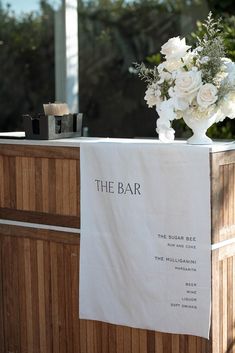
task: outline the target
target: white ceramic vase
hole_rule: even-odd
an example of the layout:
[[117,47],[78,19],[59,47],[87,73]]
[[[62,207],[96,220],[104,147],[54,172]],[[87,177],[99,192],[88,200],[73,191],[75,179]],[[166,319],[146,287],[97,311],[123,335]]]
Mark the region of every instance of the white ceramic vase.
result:
[[201,117],[197,119],[189,114],[184,114],[183,118],[186,124],[191,128],[193,132],[193,136],[188,139],[187,142],[189,144],[195,145],[212,144],[213,142],[206,134],[207,130],[216,120],[216,114],[214,114],[210,116],[205,118]]

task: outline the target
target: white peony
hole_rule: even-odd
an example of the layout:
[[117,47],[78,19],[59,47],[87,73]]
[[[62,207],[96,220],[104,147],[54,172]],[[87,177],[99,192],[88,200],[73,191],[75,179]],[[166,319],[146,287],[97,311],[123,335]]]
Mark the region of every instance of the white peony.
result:
[[153,108],[151,107],[156,106],[160,104],[161,102],[161,92],[158,85],[156,83],[152,83],[148,88],[145,93],[144,99],[146,100],[148,107]]
[[220,106],[220,109],[223,115],[232,119],[235,118],[235,91],[232,91],[228,93],[223,99]]
[[201,71],[194,70],[190,70],[192,71],[180,72],[178,73],[176,77],[174,90],[176,98],[180,100],[190,104],[192,101],[196,96],[198,91],[202,84],[201,73]]
[[171,60],[169,61],[178,60],[184,56],[189,48],[191,48],[190,46],[186,45],[185,38],[182,39],[181,40],[179,36],[178,37],[174,37],[169,39],[161,48],[161,52],[166,58],[166,60]]
[[197,103],[198,103],[200,107],[204,108],[208,108],[208,107],[216,102],[218,98],[217,94],[218,92],[217,87],[210,83],[205,83],[207,84],[202,85],[199,90],[197,94]]

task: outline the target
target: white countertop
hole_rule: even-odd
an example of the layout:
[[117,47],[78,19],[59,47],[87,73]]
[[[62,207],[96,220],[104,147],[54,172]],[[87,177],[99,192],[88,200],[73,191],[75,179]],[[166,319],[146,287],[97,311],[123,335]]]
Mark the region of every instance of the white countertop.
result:
[[[30,145],[40,146],[44,146],[79,147],[81,142],[82,143],[86,141],[101,142],[107,142],[130,143],[139,143],[146,144],[150,143],[163,144],[157,139],[142,139],[112,138],[106,138],[84,137],[79,137],[62,139],[52,140],[31,140],[22,138],[25,136],[24,132],[8,132],[6,133],[0,133],[0,144]],[[223,140],[219,141],[215,141],[212,145],[197,145],[198,148],[210,148],[210,152],[219,152],[231,150],[235,150],[235,141],[230,141]],[[169,144],[171,145],[180,144],[184,144],[186,148],[189,146],[185,140],[177,140]],[[168,143],[164,145],[169,145]]]

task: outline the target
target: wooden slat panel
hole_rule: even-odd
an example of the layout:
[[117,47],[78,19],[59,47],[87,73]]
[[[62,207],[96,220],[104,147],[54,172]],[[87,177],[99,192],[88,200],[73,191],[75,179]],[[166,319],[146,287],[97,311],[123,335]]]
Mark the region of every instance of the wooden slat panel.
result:
[[[0,179],[1,183],[0,192],[0,218],[11,219],[6,217],[17,217],[13,219],[19,220],[19,217],[27,218],[28,214],[18,213],[21,211],[29,211],[33,212],[37,211],[40,215],[45,217],[48,212],[50,215],[49,220],[52,218],[51,222],[61,223],[61,220],[56,221],[54,215],[60,215],[69,217],[66,221],[68,226],[70,221],[75,217],[80,218],[80,196],[79,149],[74,149],[72,153],[68,147],[64,155],[71,158],[66,158],[62,159],[60,155],[56,153],[52,154],[54,158],[50,157],[50,153],[46,156],[44,152],[42,155],[26,153],[25,154],[19,153],[15,149],[16,157],[4,153],[4,147],[3,152],[0,156]],[[43,221],[38,214],[39,223]],[[17,213],[13,212],[11,216],[11,210]]]
[[[17,244],[18,254],[16,258],[20,283],[15,295],[19,298],[18,308],[19,312],[18,324],[13,328],[19,330],[21,339],[18,343],[19,353],[27,352],[44,353],[55,352],[70,353],[97,353],[127,352],[136,353],[186,353],[198,347],[197,353],[209,353],[207,341],[194,337],[157,333],[152,331],[142,330],[90,321],[78,320],[78,292],[79,246],[62,243],[56,243],[48,238],[41,240],[34,238],[6,236],[0,236],[10,240],[11,244]],[[12,261],[13,255],[8,250],[5,268],[9,268],[8,261]],[[12,343],[12,329],[10,325],[6,330],[9,338]],[[15,287],[12,281],[8,286],[8,290],[12,292]],[[18,234],[17,230],[12,226],[13,230]],[[72,234],[66,234],[67,238]],[[33,231],[29,228],[28,232]]]
[[235,234],[234,230],[235,226],[235,180],[234,176],[235,164],[235,151],[228,151],[225,153],[216,153],[212,154],[211,167],[212,165],[212,181],[211,185],[212,193],[212,242],[214,243],[228,239],[234,236]]

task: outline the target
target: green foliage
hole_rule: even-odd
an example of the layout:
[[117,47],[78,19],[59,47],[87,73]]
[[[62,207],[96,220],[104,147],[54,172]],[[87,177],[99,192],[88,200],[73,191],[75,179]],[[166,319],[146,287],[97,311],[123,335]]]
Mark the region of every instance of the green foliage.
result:
[[197,36],[197,41],[198,41],[197,45],[201,47],[202,49],[200,53],[200,58],[207,57],[209,61],[201,65],[202,77],[207,83],[211,83],[215,84],[214,80],[216,76],[219,72],[221,67],[222,62],[221,58],[225,56],[225,49],[223,41],[221,19],[217,20],[217,21],[212,17],[212,13],[210,12],[205,22],[201,24],[203,31],[203,36]]
[[[206,56],[210,56],[215,64],[213,70],[215,71],[211,74],[212,80],[216,73],[216,61],[217,61],[215,53],[218,50],[217,45],[221,46],[220,50],[225,52],[225,55],[233,61],[235,61],[235,16],[230,16],[225,13],[220,20],[220,29],[216,30],[220,30],[222,34],[218,43],[213,38],[216,34],[213,30],[217,28],[215,24],[209,34],[212,37],[212,46],[206,47],[203,54]],[[208,135],[213,138],[222,139],[235,139],[235,122],[229,119],[225,119],[223,123],[215,124],[208,130]],[[203,24],[204,23],[197,21],[197,31],[191,34],[195,41],[200,37],[205,39],[208,34],[208,30]],[[209,69],[206,66],[205,70]],[[221,94],[221,92],[218,93]]]
[[[80,55],[79,59],[80,69],[79,77],[80,89],[80,110],[84,113],[85,123],[89,128],[90,135],[101,136],[128,137],[138,136],[155,137],[155,130],[156,112],[152,109],[148,109],[144,101],[145,84],[128,71],[133,62],[147,62],[151,64],[159,64],[161,59],[159,52],[161,45],[171,37],[185,34],[192,30],[195,25],[195,19],[204,18],[208,12],[204,2],[200,0],[138,0],[134,1],[114,0],[97,0],[83,1],[79,0],[79,39]],[[0,6],[0,76],[1,80],[0,93],[0,106],[1,110],[0,129],[9,130],[20,128],[20,117],[22,113],[40,110],[43,102],[54,100],[54,13],[48,1],[41,1],[41,12],[30,14],[18,18],[13,14],[11,9]],[[235,21],[233,17],[223,13],[223,25],[226,30],[225,44],[229,56],[235,61]],[[228,120],[222,126],[218,124],[209,131],[216,137],[221,137],[235,136],[234,121]],[[211,1],[210,6],[213,11],[223,9],[231,14],[234,0]],[[182,119],[175,122],[178,137],[187,137],[190,133],[182,123]]]
[[0,79],[1,83],[0,90],[0,109],[1,113],[0,126],[0,130],[9,130],[22,129],[21,122],[21,115],[26,113],[41,111],[42,103],[49,101],[54,101],[54,16],[52,8],[46,1],[41,1],[41,14],[33,13],[25,14],[17,18],[10,7],[3,7],[0,2],[0,65],[1,69],[0,74]]

